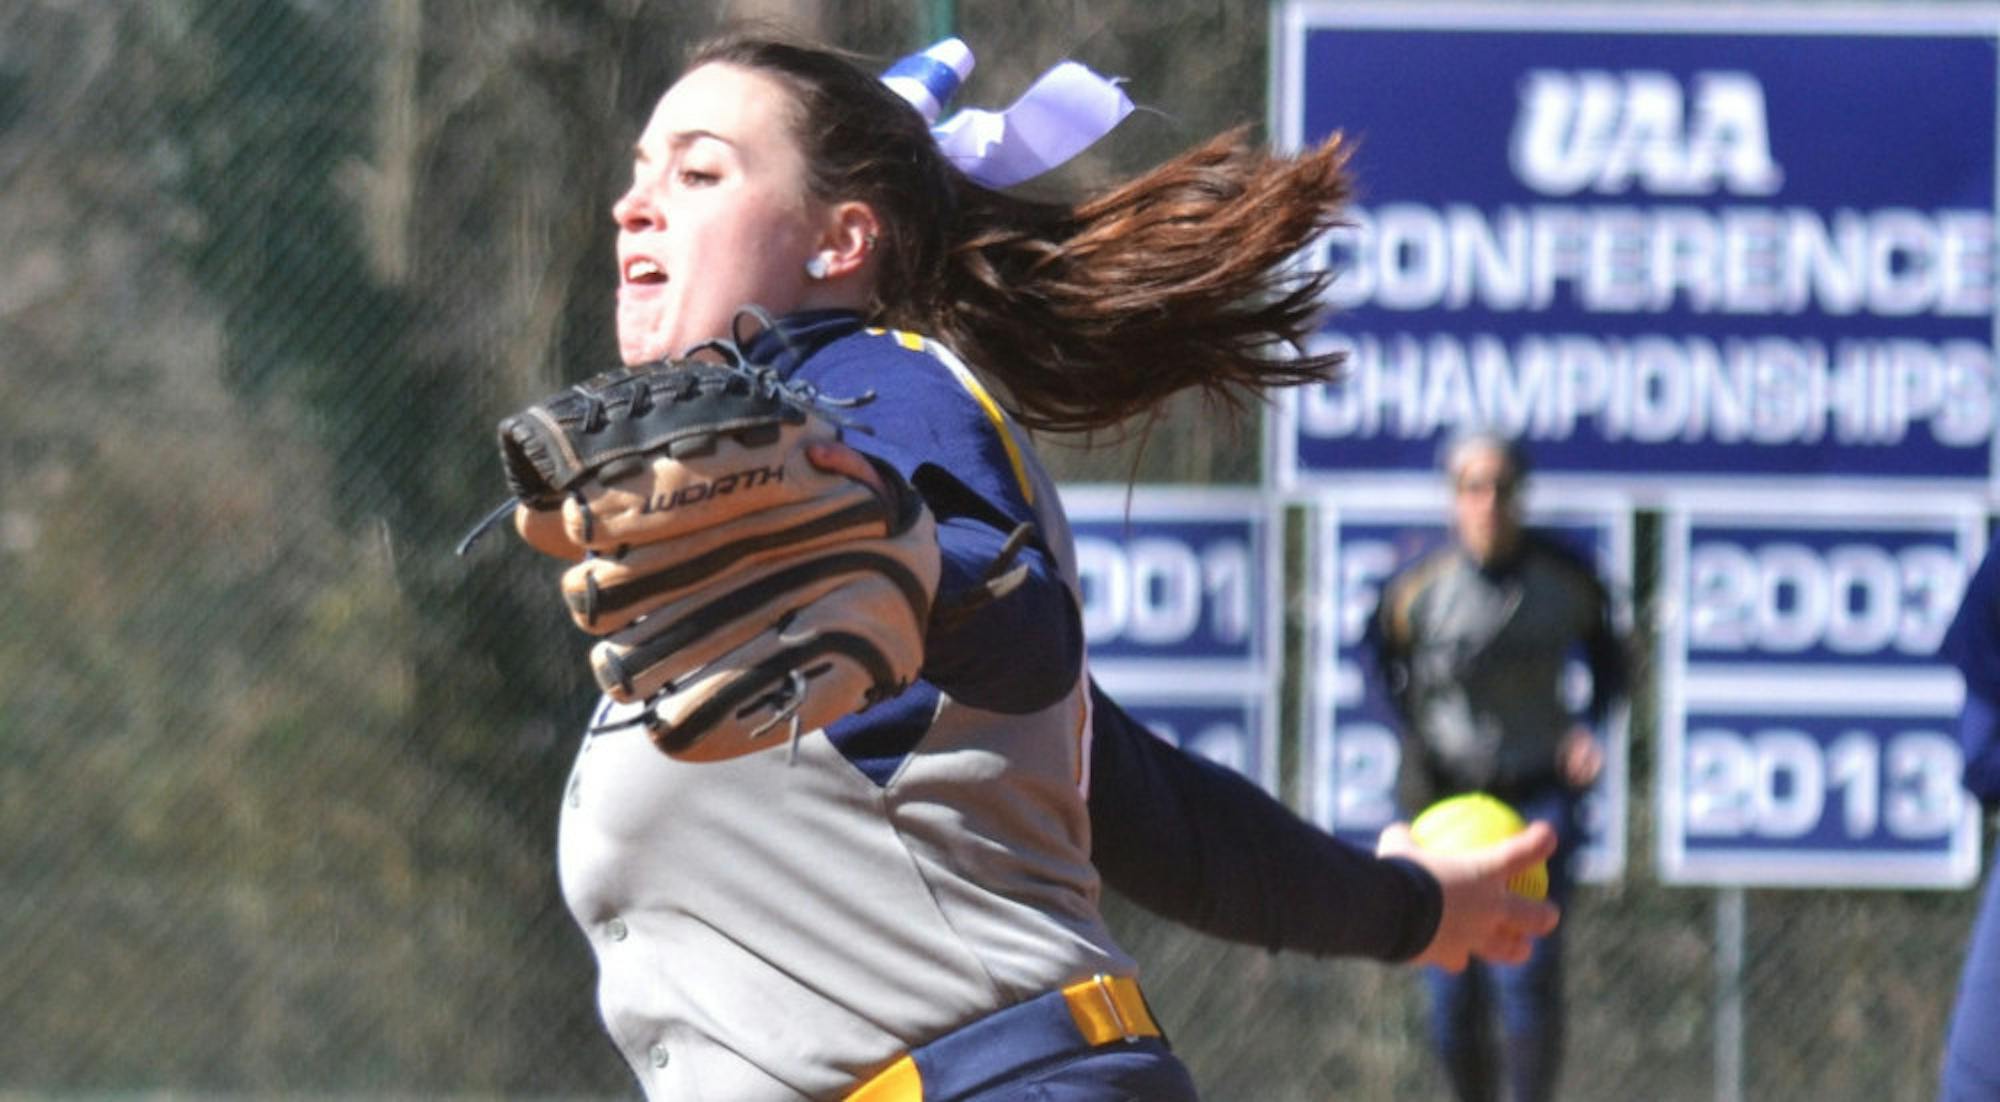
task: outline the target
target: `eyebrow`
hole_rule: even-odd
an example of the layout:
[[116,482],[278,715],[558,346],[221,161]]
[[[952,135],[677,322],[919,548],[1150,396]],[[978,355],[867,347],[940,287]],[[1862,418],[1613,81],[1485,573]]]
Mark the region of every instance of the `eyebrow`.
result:
[[[735,143],[721,135],[706,129],[697,128],[673,133],[667,136],[665,144],[670,148],[684,147],[699,139],[705,138],[714,140],[733,147]],[[633,153],[635,159],[648,159],[643,145],[635,143]]]

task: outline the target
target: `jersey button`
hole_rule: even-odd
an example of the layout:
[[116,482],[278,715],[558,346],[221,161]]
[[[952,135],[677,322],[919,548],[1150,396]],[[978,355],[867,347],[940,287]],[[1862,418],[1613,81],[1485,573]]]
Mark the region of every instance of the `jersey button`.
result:
[[664,1069],[670,1063],[670,1056],[665,1043],[655,1043],[650,1050],[650,1057],[652,1065],[657,1069]]
[[605,924],[605,932],[610,939],[615,942],[622,942],[628,936],[628,929],[626,923],[620,918],[613,917]]

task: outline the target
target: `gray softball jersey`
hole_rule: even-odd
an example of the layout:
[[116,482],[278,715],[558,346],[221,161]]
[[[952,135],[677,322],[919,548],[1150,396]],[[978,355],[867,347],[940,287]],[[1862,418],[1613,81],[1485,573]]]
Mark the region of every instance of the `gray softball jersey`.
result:
[[[608,1030],[650,1098],[665,1100],[834,1099],[913,1046],[999,1009],[1098,973],[1135,972],[1100,919],[1085,797],[1089,721],[1085,674],[1080,667],[1066,696],[1031,715],[1005,715],[970,707],[940,691],[928,728],[887,774],[864,772],[824,731],[807,734],[793,745],[719,764],[686,764],[667,759],[637,727],[586,736],[569,780],[559,828],[558,863],[563,894],[598,959],[598,1001]],[[1077,591],[1072,543],[1054,485],[1020,433],[975,401],[946,353],[857,331],[813,357],[892,359],[872,369],[899,382],[892,400],[919,408],[880,416],[889,443],[922,449],[896,431],[934,432],[945,414],[1011,435],[998,476],[1017,483],[1065,585]],[[605,704],[596,723],[614,723],[630,711]]]

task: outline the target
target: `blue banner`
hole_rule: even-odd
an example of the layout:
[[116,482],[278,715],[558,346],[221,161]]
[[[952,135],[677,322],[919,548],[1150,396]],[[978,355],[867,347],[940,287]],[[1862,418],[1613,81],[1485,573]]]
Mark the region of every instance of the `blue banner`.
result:
[[1963,691],[1956,672],[1934,657],[1983,545],[1983,517],[1973,508],[1856,500],[1828,515],[1678,511],[1668,516],[1666,583],[1672,596],[1657,650],[1661,658],[1659,803],[1661,876],[1669,882],[1774,886],[1956,887],[1977,877],[1979,844],[1976,807],[1958,786],[1962,758],[1953,733]]
[[1275,559],[1281,518],[1271,500],[1259,491],[1074,485],[1061,490],[1074,538],[1083,617],[1093,677],[1131,714],[1159,736],[1239,771],[1275,792],[1277,717],[1273,703],[1281,670],[1281,564]]
[[1747,11],[1534,7],[1290,4],[1280,21],[1276,91],[1279,133],[1297,148],[1345,134],[1360,192],[1349,227],[1329,236],[1312,259],[1340,268],[1320,346],[1349,350],[1346,377],[1290,396],[1273,431],[1272,481],[1342,495],[1357,470],[1401,475],[1433,471],[1437,444],[1460,426],[1487,425],[1524,437],[1543,476],[1643,494],[1718,486],[1779,488],[1804,478],[1988,493],[1993,483],[1997,27],[1976,15],[1768,7]]

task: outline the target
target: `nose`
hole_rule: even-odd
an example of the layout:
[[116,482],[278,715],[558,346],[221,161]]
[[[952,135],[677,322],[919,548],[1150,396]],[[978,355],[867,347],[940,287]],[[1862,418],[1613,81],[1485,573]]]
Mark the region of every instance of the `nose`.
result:
[[635,183],[614,205],[611,213],[614,221],[623,232],[644,232],[660,227],[660,218],[658,212],[642,193],[642,189]]

